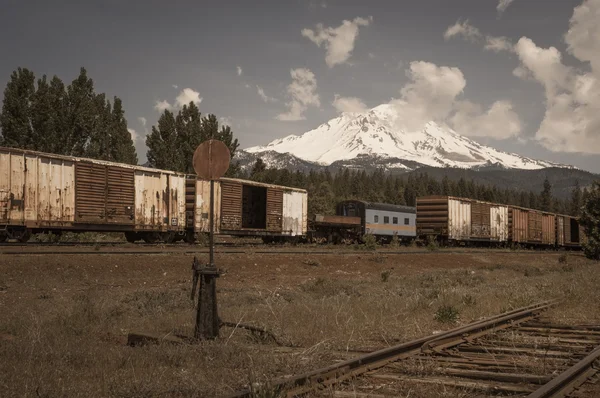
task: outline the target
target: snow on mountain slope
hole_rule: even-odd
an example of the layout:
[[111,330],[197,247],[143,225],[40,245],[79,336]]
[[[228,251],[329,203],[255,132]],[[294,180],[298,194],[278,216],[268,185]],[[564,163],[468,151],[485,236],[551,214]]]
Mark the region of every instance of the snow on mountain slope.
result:
[[491,165],[498,165],[506,168],[523,169],[539,169],[547,167],[572,167],[528,158],[516,154],[506,153],[477,143],[459,134],[446,126],[441,126],[434,122],[427,123],[421,131],[408,132],[397,127],[397,113],[393,105],[384,104],[362,113],[345,113],[300,136],[292,135],[274,141],[265,146],[258,146],[245,149],[246,152],[256,154],[271,151],[283,154],[288,153],[300,159],[324,165],[329,165],[336,161],[353,159],[360,155],[371,155],[379,157],[395,158],[419,163],[427,166],[470,168]]

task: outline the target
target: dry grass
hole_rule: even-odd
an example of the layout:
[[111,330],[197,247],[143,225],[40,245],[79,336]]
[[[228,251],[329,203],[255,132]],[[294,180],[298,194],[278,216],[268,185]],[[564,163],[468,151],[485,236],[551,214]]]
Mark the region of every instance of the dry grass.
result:
[[[219,308],[221,319],[265,327],[293,349],[284,350],[241,329],[222,328],[220,340],[188,346],[163,345],[132,348],[125,345],[127,332],[134,330],[192,334],[194,309],[189,299],[191,258],[180,258],[181,270],[168,269],[172,279],[160,280],[165,260],[156,265],[146,257],[135,258],[113,257],[122,269],[133,261],[142,263],[135,271],[108,277],[94,275],[84,266],[74,269],[64,266],[55,274],[34,274],[0,262],[0,304],[7,309],[0,320],[0,388],[5,396],[43,397],[68,396],[170,397],[175,396],[208,397],[230,393],[249,382],[265,382],[273,377],[299,373],[348,357],[344,352],[381,348],[539,301],[560,297],[566,301],[549,314],[559,322],[600,323],[599,264],[590,262],[577,255],[568,255],[568,266],[555,255],[548,258],[507,254],[500,260],[479,252],[468,257],[468,267],[419,269],[419,258],[385,256],[383,260],[363,261],[370,271],[360,271],[360,266],[336,269],[339,262],[355,260],[319,258],[319,266],[297,257],[279,259],[276,265],[251,268],[262,261],[255,254],[223,264],[229,273],[219,280]],[[461,396],[452,391],[430,386],[422,389],[419,396]],[[402,386],[398,396],[415,396],[416,386]],[[43,258],[37,261],[50,267],[68,260]],[[460,257],[431,253],[447,261],[467,261]],[[403,264],[410,264],[416,270],[403,272]],[[149,276],[142,273],[144,265],[152,272]],[[439,316],[449,309],[452,316]]]

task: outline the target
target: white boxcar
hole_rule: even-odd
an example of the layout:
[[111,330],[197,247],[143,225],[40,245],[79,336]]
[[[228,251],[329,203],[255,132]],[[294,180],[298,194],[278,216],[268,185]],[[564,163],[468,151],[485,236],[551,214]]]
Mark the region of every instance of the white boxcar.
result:
[[509,227],[508,206],[470,199],[447,196],[429,196],[417,198],[417,235],[422,236],[433,235],[454,241],[484,241],[507,242],[509,237]]

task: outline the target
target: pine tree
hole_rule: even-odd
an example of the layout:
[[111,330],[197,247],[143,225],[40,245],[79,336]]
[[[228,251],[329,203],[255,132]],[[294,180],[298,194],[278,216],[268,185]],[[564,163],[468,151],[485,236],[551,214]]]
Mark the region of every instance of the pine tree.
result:
[[579,182],[580,181],[576,180],[575,185],[572,191],[571,196],[570,210],[570,214],[576,217],[580,215],[580,211],[582,203],[581,198],[581,191],[580,187]]
[[67,143],[65,149],[65,153],[75,156],[86,156],[87,145],[95,128],[94,123],[97,116],[97,109],[96,105],[98,101],[94,92],[92,79],[88,78],[86,68],[81,68],[79,76],[68,86],[67,91],[69,105],[67,118],[68,134]]
[[553,207],[552,195],[551,191],[552,187],[547,177],[544,181],[543,186],[543,190],[540,195],[540,206],[541,210],[551,212]]
[[181,165],[181,161],[178,155],[178,146],[177,132],[175,126],[175,118],[172,112],[165,110],[158,120],[157,127],[153,126],[151,132],[146,139],[146,144],[148,148],[147,157],[149,166],[154,168],[178,171]]
[[115,161],[135,165],[139,164],[134,143],[131,135],[128,129],[122,105],[122,101],[118,97],[114,97],[112,112],[110,115],[111,129],[111,158]]
[[257,178],[257,177],[267,169],[266,165],[262,159],[263,158],[257,158],[250,173],[250,178],[253,179]]
[[583,204],[581,211],[581,224],[584,228],[587,240],[583,246],[586,257],[597,260],[600,260],[600,182],[595,180]]
[[0,115],[0,128],[2,131],[2,136],[0,142],[3,146],[14,147],[25,149],[34,149],[35,141],[31,124],[32,111],[31,106],[34,99],[35,91],[35,77],[33,72],[25,68],[19,68],[13,72],[4,92],[2,111]]

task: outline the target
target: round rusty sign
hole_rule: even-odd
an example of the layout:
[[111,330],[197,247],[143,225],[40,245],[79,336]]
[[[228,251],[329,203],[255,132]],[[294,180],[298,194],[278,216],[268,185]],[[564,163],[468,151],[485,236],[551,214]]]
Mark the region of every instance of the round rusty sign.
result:
[[228,170],[230,161],[230,153],[229,149],[222,141],[211,139],[200,144],[195,151],[193,157],[193,166],[196,173],[200,178],[210,180],[219,179]]

